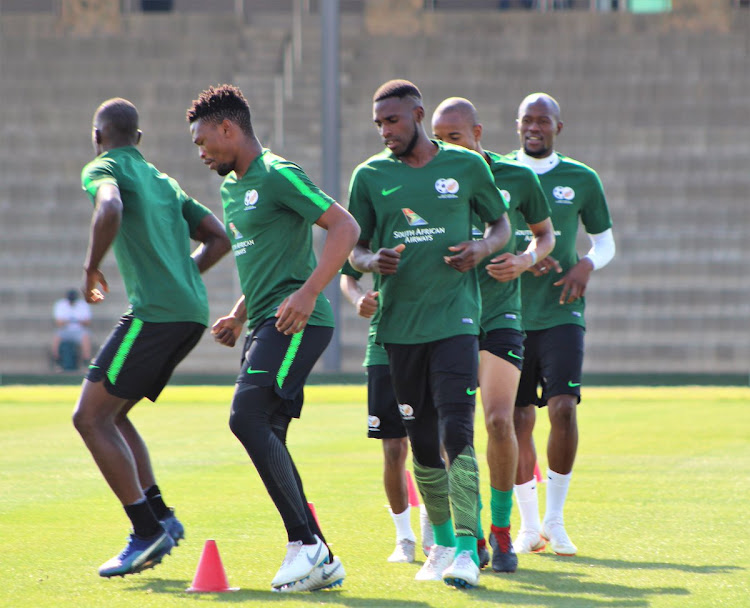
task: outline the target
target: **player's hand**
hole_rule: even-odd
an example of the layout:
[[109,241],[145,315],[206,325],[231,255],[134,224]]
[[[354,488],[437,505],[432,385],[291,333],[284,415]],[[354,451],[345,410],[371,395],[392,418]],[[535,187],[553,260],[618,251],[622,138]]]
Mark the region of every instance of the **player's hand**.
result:
[[382,248],[373,254],[368,266],[370,271],[376,273],[383,275],[391,275],[396,273],[401,257],[401,253],[405,248],[405,244],[402,243],[393,248]]
[[553,271],[559,274],[562,273],[562,268],[558,261],[551,256],[547,256],[528,269],[533,275],[537,277],[545,275]]
[[590,275],[593,270],[593,265],[587,258],[583,258],[566,273],[561,279],[554,283],[554,286],[562,286],[559,304],[571,303],[577,299],[584,296],[586,288]]
[[304,329],[314,309],[317,298],[317,294],[307,289],[303,286],[283,300],[276,313],[277,321],[275,325],[277,331],[286,335],[298,333]]
[[243,329],[244,323],[232,315],[228,315],[217,320],[213,325],[211,329],[211,333],[214,337],[215,341],[230,348],[234,346],[236,342],[239,338]]
[[356,307],[358,315],[364,318],[371,318],[378,308],[378,300],[379,292],[370,290],[369,290],[359,298],[356,303]]
[[482,240],[476,241],[465,241],[453,246],[448,247],[449,251],[456,252],[453,256],[444,256],[444,261],[453,268],[461,272],[466,272],[474,268],[477,264],[489,254],[487,244]]
[[92,304],[97,304],[105,299],[104,293],[109,293],[108,284],[102,272],[98,269],[84,270],[84,284],[81,290],[86,302]]
[[506,252],[490,260],[491,263],[486,266],[487,273],[494,279],[500,282],[506,282],[511,281],[519,277],[523,272],[531,267],[530,260],[530,256],[524,255],[515,255],[509,252]]

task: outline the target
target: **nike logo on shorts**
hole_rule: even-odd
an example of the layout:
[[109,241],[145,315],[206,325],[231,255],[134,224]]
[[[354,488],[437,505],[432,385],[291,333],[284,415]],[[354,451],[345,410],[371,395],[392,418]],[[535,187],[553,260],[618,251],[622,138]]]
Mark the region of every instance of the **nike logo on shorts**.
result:
[[568,387],[573,388],[577,387],[581,385],[581,383],[575,383],[571,381],[568,381]]
[[472,396],[477,393],[477,389],[473,389],[467,388],[466,390],[466,394],[470,396]]
[[253,370],[253,369],[249,367],[247,370],[247,374],[267,373],[267,371],[265,370]]
[[522,358],[522,357],[517,355],[511,350],[510,349],[507,353],[507,355],[513,358],[521,360]]

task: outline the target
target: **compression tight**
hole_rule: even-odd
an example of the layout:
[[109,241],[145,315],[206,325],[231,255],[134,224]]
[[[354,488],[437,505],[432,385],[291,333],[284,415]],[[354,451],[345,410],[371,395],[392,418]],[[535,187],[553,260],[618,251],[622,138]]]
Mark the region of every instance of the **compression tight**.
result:
[[314,544],[314,533],[326,542],[306,499],[300,477],[286,445],[286,437],[291,417],[279,411],[283,401],[272,388],[238,384],[234,394],[229,422],[230,429],[242,444],[253,462],[269,494],[281,516],[290,542],[300,540],[305,544]]
[[[473,447],[474,407],[464,404],[445,404],[440,407],[435,416],[406,424],[412,446],[415,477],[431,522],[438,527],[451,517],[450,508],[452,506],[457,536],[476,536],[479,513],[478,494],[479,490],[478,467]],[[437,429],[449,459],[448,472],[440,455],[440,445]]]

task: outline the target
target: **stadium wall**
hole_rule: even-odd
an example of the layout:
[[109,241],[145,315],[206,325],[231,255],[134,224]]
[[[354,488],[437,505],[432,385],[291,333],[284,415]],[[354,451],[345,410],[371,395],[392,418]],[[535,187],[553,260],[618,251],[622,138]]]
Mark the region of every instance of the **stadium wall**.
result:
[[[750,89],[750,27],[747,9],[697,1],[678,5],[673,13],[652,15],[577,12],[540,14],[523,11],[415,11],[417,31],[396,32],[372,10],[342,14],[341,51],[342,118],[341,191],[345,193],[352,168],[381,147],[371,120],[371,94],[380,83],[395,76],[413,79],[423,90],[428,116],[442,98],[458,94],[474,100],[485,128],[485,147],[502,152],[518,146],[513,123],[518,102],[528,91],[545,90],[559,99],[566,128],[559,140],[560,151],[593,166],[603,179],[613,215],[618,252],[613,263],[593,276],[588,295],[586,373],[592,377],[730,378],[746,383],[750,358],[750,287],[743,261],[750,211],[745,201],[749,187],[750,127],[745,120]],[[287,77],[293,93],[279,106],[274,94],[291,34],[291,16],[280,12],[258,13],[247,24],[229,12],[212,14],[186,12],[122,14],[115,29],[78,31],[52,13],[4,12],[0,12],[0,99],[6,114],[0,126],[4,142],[0,167],[0,224],[5,227],[0,274],[0,371],[5,379],[49,372],[47,352],[53,329],[52,305],[68,288],[79,284],[91,210],[79,187],[80,168],[91,158],[90,123],[93,111],[104,98],[120,95],[133,100],[141,110],[145,155],[181,182],[189,192],[219,213],[218,179],[197,162],[183,113],[193,98],[210,83],[236,82],[248,95],[261,139],[277,152],[301,164],[315,180],[320,180],[320,23],[315,11],[303,16],[300,33],[302,58]],[[181,368],[182,374],[232,376],[240,353],[219,347],[206,337]],[[359,378],[367,326],[345,305],[339,326],[343,358],[340,372]],[[239,293],[231,259],[206,274],[213,318],[228,310]],[[127,303],[112,259],[104,269],[113,288],[107,302],[95,308],[94,341],[101,342]],[[283,108],[283,138],[279,138],[273,117]]]

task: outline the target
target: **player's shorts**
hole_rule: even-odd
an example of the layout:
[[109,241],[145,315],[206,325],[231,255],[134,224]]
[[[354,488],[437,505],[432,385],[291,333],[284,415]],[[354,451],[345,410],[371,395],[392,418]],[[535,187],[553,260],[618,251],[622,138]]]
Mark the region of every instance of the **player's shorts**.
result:
[[503,328],[488,331],[479,344],[479,351],[484,350],[500,358],[509,362],[520,370],[523,368],[524,356],[524,335],[521,331],[511,328]]
[[89,367],[85,378],[92,382],[103,381],[108,393],[127,400],[146,398],[155,401],[169,380],[175,368],[197,344],[206,329],[204,325],[193,322],[171,322],[159,323],[142,321],[130,314],[122,316]]
[[[578,325],[566,324],[547,329],[526,331],[524,362],[516,400],[516,406],[524,407],[529,405],[546,406],[549,398],[559,395],[574,395],[580,403],[580,389],[584,350],[584,337],[585,329]],[[537,391],[541,386],[541,397]]]
[[437,408],[445,404],[475,406],[475,396],[478,383],[478,338],[472,335],[459,335],[441,340],[422,344],[386,344],[394,391],[397,398],[402,419],[407,424],[421,417],[421,409],[431,407]]
[[275,326],[277,319],[273,317],[262,322],[247,336],[244,344],[241,370],[236,383],[261,387],[273,387],[274,391],[284,402],[283,413],[298,419],[302,410],[304,385],[311,371],[333,336],[333,327],[308,325],[299,333],[286,335],[278,331]]
[[373,365],[367,367],[368,385],[368,437],[380,439],[403,438],[407,435],[399,410],[398,403],[394,394],[389,365]]

